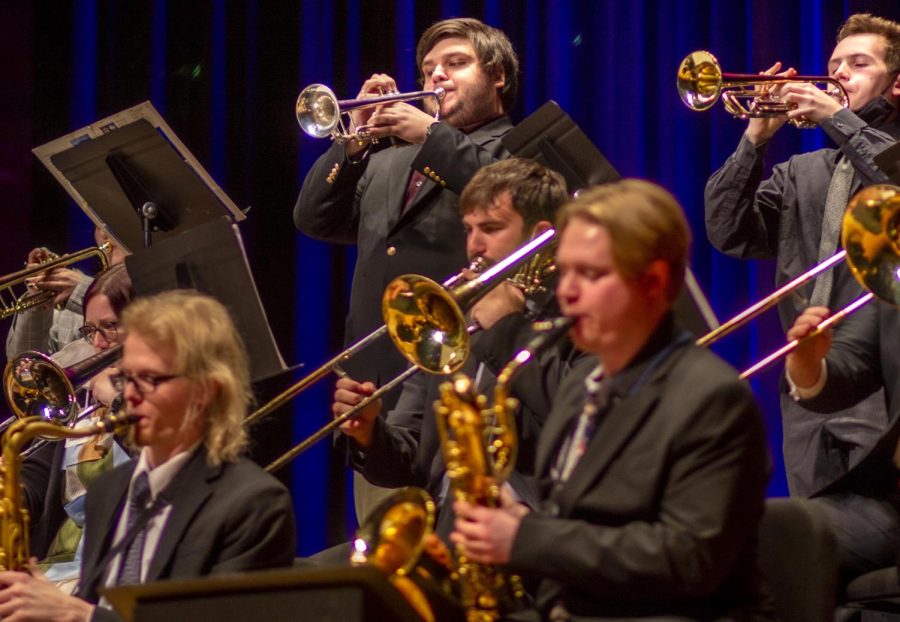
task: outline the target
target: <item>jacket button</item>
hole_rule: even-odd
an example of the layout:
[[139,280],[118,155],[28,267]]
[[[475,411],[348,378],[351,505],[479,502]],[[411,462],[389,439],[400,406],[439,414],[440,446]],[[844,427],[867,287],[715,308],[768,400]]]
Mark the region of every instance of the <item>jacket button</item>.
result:
[[397,251],[396,247],[392,246],[391,246],[387,248],[386,252],[388,256],[393,256],[395,255]]
[[542,510],[544,514],[550,517],[558,517],[560,510],[558,503],[551,499],[547,499],[543,504]]

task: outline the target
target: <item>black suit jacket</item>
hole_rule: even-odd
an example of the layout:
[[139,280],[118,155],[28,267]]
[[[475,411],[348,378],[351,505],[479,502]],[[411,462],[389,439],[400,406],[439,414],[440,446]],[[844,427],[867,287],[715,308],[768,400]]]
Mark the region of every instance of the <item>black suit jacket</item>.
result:
[[[199,449],[190,459],[163,494],[168,496],[172,509],[161,535],[158,547],[148,570],[146,581],[194,578],[215,574],[231,573],[290,566],[295,556],[296,536],[291,500],[286,488],[256,465],[245,459],[213,467],[207,463],[205,450]],[[81,578],[78,595],[90,602],[97,602],[106,573],[107,557],[136,463],[132,461],[100,476],[89,489],[86,504],[86,520]],[[111,619],[112,612],[98,608],[95,618]]]
[[[307,175],[294,210],[294,221],[298,229],[311,237],[329,242],[358,245],[358,250],[345,329],[345,343],[352,343],[382,325],[381,300],[388,283],[397,276],[411,273],[423,275],[440,282],[466,266],[465,235],[457,205],[459,193],[474,173],[483,166],[508,155],[500,139],[513,126],[506,116],[483,126],[467,135],[444,123],[436,124],[424,144],[384,148],[356,163],[347,160],[343,146],[335,144],[316,162]],[[401,372],[408,364],[386,337],[356,355],[344,368],[355,378],[383,384]],[[427,176],[408,210],[403,209],[409,180],[414,169]],[[396,399],[396,390],[386,402],[390,407]]]
[[[434,403],[440,399],[439,385],[450,380],[452,376],[419,374],[405,382],[397,405],[387,416],[376,420],[373,443],[363,460],[358,452],[350,451],[351,465],[373,484],[386,487],[415,486],[424,487],[435,499],[440,494],[446,467],[434,413]],[[520,367],[509,388],[511,395],[521,402],[516,415],[518,446],[515,469],[508,482],[522,499],[532,507],[538,502],[534,466],[537,440],[553,399],[562,379],[581,354],[574,350],[566,338],[540,355],[537,360]],[[534,336],[531,318],[521,314],[510,314],[489,329],[473,336],[472,353],[461,371],[474,379],[480,362],[484,363],[487,376],[478,389],[492,400],[496,377],[521,348]],[[442,526],[450,526],[453,521],[441,520]],[[347,443],[345,436],[341,443]]]
[[[748,386],[737,379],[737,373],[710,351],[696,347],[690,339],[682,342],[654,367],[636,392],[614,395],[611,408],[603,415],[582,459],[564,484],[556,484],[549,475],[562,443],[583,408],[586,393],[583,383],[597,361],[584,361],[569,374],[558,391],[553,410],[540,437],[537,459],[543,504],[524,518],[513,545],[510,569],[542,578],[536,602],[545,615],[560,599],[575,618],[680,615],[702,620],[724,617],[737,610],[756,612],[762,599],[755,564],[755,535],[762,510],[770,463],[761,416]],[[631,367],[618,376],[632,375],[673,341],[674,331],[667,322]]]
[[842,477],[822,490],[817,495],[847,492],[879,497],[897,494],[897,471],[893,461],[900,433],[900,351],[897,346],[900,341],[900,313],[891,305],[878,300],[862,308],[836,328],[832,346],[827,356],[827,381],[821,393],[812,399],[800,402],[806,407],[815,411],[827,413],[844,409],[883,387],[887,404],[888,424],[880,438],[861,460]]

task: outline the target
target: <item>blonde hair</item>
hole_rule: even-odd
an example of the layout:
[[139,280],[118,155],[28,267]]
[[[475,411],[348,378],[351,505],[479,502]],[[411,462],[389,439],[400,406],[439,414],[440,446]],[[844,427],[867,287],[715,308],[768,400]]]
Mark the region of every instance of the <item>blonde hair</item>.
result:
[[683,211],[674,196],[656,184],[636,179],[626,179],[587,189],[579,193],[576,199],[564,206],[558,220],[558,230],[563,231],[574,219],[582,220],[605,228],[612,242],[613,261],[617,270],[627,279],[632,280],[638,277],[653,260],[661,259],[670,266],[671,278],[667,294],[670,301],[676,298],[680,290],[689,256],[691,233]]
[[210,465],[235,461],[247,445],[247,434],[243,423],[251,397],[248,357],[244,345],[226,308],[215,299],[192,290],[175,290],[149,297],[136,299],[123,313],[122,326],[125,332],[137,334],[153,348],[170,350],[174,355],[174,373],[193,380],[211,382],[216,388],[203,412],[188,412],[184,424],[192,423],[195,417],[203,416],[204,441]]

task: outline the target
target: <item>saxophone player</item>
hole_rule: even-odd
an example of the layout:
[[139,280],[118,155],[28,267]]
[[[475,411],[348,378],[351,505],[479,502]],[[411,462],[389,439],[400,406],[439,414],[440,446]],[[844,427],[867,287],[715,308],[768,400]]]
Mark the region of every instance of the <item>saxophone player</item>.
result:
[[687,222],[675,198],[648,181],[625,180],[586,191],[562,210],[557,261],[560,273],[556,296],[564,315],[576,320],[569,333],[575,346],[593,355],[564,379],[539,439],[536,466],[542,503],[534,511],[507,498],[500,508],[476,507],[460,501],[454,504],[457,517],[451,538],[473,562],[508,565],[509,571],[540,580],[535,599],[541,619],[576,620],[635,618],[672,619],[766,619],[755,571],[755,538],[770,467],[762,420],[749,388],[717,355],[694,345],[694,339],[675,325],[671,307],[681,285],[688,257],[690,235]]
[[101,587],[290,566],[296,545],[295,525],[288,490],[241,455],[247,440],[243,424],[250,393],[247,355],[227,310],[213,298],[188,291],[174,291],[134,301],[122,315],[123,357],[111,382],[124,394],[127,414],[136,419],[132,438],[141,451],[138,458],[99,476],[88,492],[85,505],[86,523],[78,597],[64,594],[38,572],[0,571],[0,616],[34,620],[114,620],[117,614],[98,603]]

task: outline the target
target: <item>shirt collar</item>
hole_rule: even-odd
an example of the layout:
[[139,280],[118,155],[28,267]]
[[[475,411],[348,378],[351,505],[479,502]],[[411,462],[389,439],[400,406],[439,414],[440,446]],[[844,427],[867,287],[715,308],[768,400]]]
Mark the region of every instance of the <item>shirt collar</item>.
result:
[[130,487],[141,473],[146,472],[148,476],[152,500],[156,498],[160,491],[164,490],[189,460],[201,444],[199,440],[188,449],[173,456],[164,463],[151,470],[149,464],[149,449],[145,446],[141,451],[137,465],[132,476]]
[[638,354],[618,373],[610,377],[610,395],[621,398],[628,395],[632,386],[644,373],[646,369],[663,350],[669,347],[678,336],[678,332],[673,315],[670,311],[664,317]]

